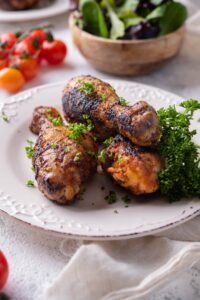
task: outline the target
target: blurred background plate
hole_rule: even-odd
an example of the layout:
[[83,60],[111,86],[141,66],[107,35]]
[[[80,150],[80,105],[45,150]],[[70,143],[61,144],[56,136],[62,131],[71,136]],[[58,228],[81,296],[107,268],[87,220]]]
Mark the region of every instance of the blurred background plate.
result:
[[0,9],[0,22],[18,22],[34,20],[46,18],[58,15],[63,13],[69,10],[70,8],[70,0],[60,0],[50,1],[46,0],[48,1],[41,1],[43,2],[36,7],[37,8],[21,11],[8,11]]

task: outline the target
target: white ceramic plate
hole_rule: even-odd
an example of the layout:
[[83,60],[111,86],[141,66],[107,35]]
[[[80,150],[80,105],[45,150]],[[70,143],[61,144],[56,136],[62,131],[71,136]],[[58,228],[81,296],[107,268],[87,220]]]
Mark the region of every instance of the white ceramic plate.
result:
[[[79,200],[73,205],[65,207],[56,205],[48,200],[41,194],[37,188],[30,188],[26,187],[26,183],[27,179],[33,179],[34,175],[31,169],[31,161],[27,159],[24,150],[27,139],[35,140],[36,138],[28,129],[34,107],[41,105],[51,105],[57,107],[61,112],[61,94],[63,89],[64,83],[58,83],[43,86],[30,90],[7,99],[0,109],[2,111],[11,118],[10,124],[0,119],[0,138],[1,142],[0,153],[1,162],[0,167],[0,209],[12,216],[25,222],[43,229],[66,235],[73,238],[94,239],[118,239],[148,235],[168,228],[174,226],[191,218],[198,214],[200,209],[200,201],[193,200],[187,201],[182,201],[171,204],[165,200],[152,197],[147,201],[137,202],[134,198],[128,208],[119,198],[126,193],[119,189],[105,176],[97,176],[87,184],[87,188],[84,196],[84,201]],[[172,104],[177,104],[181,99],[177,96],[159,89],[135,83],[129,83],[121,81],[112,81],[108,80],[116,89],[119,94],[127,99],[132,103],[138,100],[144,99],[154,106],[155,108],[166,107]],[[110,190],[115,190],[118,192],[119,201],[112,205],[107,204],[104,198]],[[100,189],[102,186],[106,186],[105,190]],[[200,126],[196,121],[195,126]]]
[[20,22],[25,21],[36,20],[50,17],[58,15],[63,13],[69,10],[70,4],[69,5],[69,0],[56,0],[50,5],[42,8],[38,8],[22,11],[5,11],[0,9],[0,22]]

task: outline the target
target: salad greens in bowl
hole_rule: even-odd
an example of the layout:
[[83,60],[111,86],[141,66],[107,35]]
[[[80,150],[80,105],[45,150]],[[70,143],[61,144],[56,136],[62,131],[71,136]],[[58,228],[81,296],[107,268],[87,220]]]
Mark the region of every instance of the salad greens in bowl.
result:
[[136,76],[150,73],[159,68],[166,63],[172,58],[177,55],[182,45],[185,34],[185,28],[184,24],[187,17],[187,10],[185,6],[180,3],[173,0],[80,0],[78,7],[71,15],[69,20],[72,37],[75,44],[86,60],[96,68],[104,72],[115,75],[126,76]]
[[123,39],[127,40],[138,39],[146,39],[153,38],[165,35],[177,30],[179,28],[185,23],[187,16],[187,8],[182,4],[173,0],[80,0],[78,10],[76,14],[76,23],[79,27],[87,32],[100,37],[114,39]]

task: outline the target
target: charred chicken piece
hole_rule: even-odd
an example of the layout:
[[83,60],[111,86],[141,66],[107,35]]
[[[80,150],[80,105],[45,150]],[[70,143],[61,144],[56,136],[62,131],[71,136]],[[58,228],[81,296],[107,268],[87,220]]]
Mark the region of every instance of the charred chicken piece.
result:
[[107,83],[101,81],[93,77],[89,76],[79,76],[70,80],[64,90],[62,100],[64,112],[67,119],[68,120],[76,121],[85,123],[84,115],[88,115],[91,119],[94,125],[95,129],[94,131],[99,140],[103,140],[110,136],[116,134],[116,124],[115,120],[116,116],[114,110],[112,110],[119,102],[119,98],[112,87]]
[[155,150],[139,147],[134,145],[129,141],[120,135],[117,135],[105,151],[105,159],[103,163],[102,161],[102,166],[105,171],[112,176],[112,177],[118,184],[127,189],[136,195],[152,193],[158,190],[159,186],[158,181],[158,173],[161,169],[161,159]]
[[[52,108],[39,107],[35,109],[33,116],[33,121],[30,128],[35,130],[32,132],[37,132],[35,121],[38,120],[39,127],[37,129],[40,129],[39,135],[34,148],[33,162],[33,166],[35,170],[35,177],[37,181],[39,190],[49,199],[60,204],[70,204],[82,190],[83,183],[95,172],[96,166],[96,162],[95,158],[97,151],[97,147],[94,142],[92,135],[82,128],[82,133],[79,129],[79,135],[75,134],[71,130],[70,127],[65,127],[62,123],[56,126],[55,118],[56,110]],[[54,122],[52,124],[51,117],[49,115],[54,118]],[[39,112],[41,112],[41,120],[39,117]],[[50,109],[52,110],[53,116],[51,114]],[[72,138],[74,134],[74,139]]]
[[120,99],[114,90],[109,84],[90,76],[79,76],[70,80],[64,90],[62,98],[63,109],[67,119],[80,122],[85,122],[84,117],[86,114],[90,117],[94,125],[98,138],[103,140],[109,136],[113,135],[117,132],[130,139],[134,143],[141,146],[151,146],[157,143],[160,137],[160,127],[156,112],[149,104],[144,101],[138,102],[132,106],[122,106],[120,103]]
[[49,107],[39,106],[34,109],[34,111],[31,124],[30,125],[30,130],[35,134],[39,134],[41,128],[44,123],[48,121],[52,122],[54,120],[60,121],[60,124],[62,124],[62,119],[59,112],[54,108],[53,107]]

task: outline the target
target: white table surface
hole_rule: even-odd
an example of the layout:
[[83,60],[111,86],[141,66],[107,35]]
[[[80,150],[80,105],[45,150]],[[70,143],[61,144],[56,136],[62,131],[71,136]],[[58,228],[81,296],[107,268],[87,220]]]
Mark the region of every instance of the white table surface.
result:
[[[10,267],[10,274],[8,282],[5,288],[5,292],[14,300],[31,300],[40,299],[41,292],[49,282],[51,282],[62,269],[80,243],[72,240],[66,240],[60,237],[50,235],[32,228],[9,217],[0,212],[0,247],[6,255],[8,259]],[[133,78],[127,78],[127,80],[140,82],[162,88],[180,95],[186,98],[192,98],[200,99],[200,36],[190,34],[186,38],[183,48],[179,56],[172,61],[161,70],[149,76]],[[64,65],[59,68],[46,68],[41,70],[39,76],[25,87],[28,88],[38,85],[67,79],[75,75],[82,74],[90,74],[102,78],[114,78],[101,73],[93,69],[79,54],[71,42],[70,35],[67,28],[67,14],[57,17],[46,20],[55,25],[54,32],[56,36],[61,38],[67,42],[69,49],[69,54]],[[200,265],[192,268],[165,287],[158,293],[148,298],[151,300],[184,300],[193,299],[195,300],[200,298]],[[7,24],[0,23],[0,33],[7,31],[19,29],[19,24]],[[20,28],[27,28],[33,26],[37,26],[38,22],[20,23]],[[6,93],[0,91],[0,101],[6,97]]]

